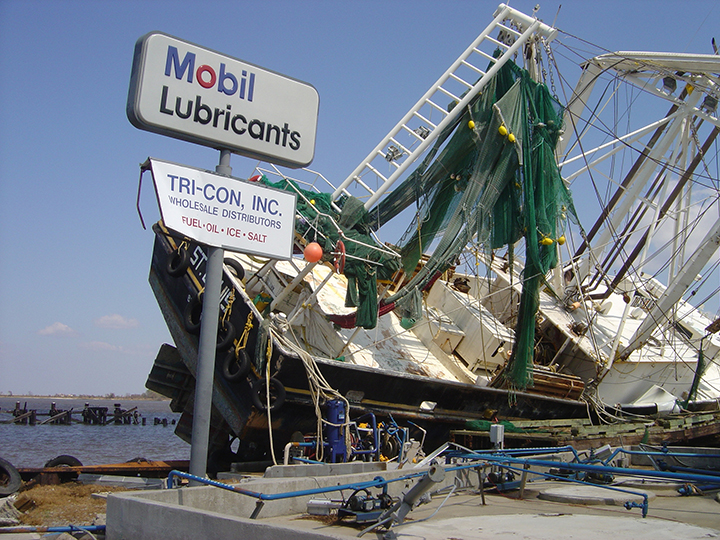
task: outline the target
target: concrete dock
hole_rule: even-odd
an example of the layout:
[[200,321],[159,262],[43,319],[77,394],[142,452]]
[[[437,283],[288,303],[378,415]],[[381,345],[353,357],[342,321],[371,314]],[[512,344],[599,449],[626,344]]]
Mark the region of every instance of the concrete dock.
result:
[[[683,497],[677,494],[677,484],[624,479],[619,488],[633,493],[614,491],[599,487],[529,477],[521,500],[518,491],[503,494],[484,492],[484,502],[472,473],[451,473],[431,489],[434,493],[430,501],[411,510],[403,524],[367,532],[364,536],[373,538],[474,539],[494,538],[501,535],[523,538],[556,540],[575,538],[590,540],[612,537],[644,540],[720,538],[720,504],[713,495]],[[121,540],[251,538],[259,540],[327,538],[337,539],[357,537],[366,525],[340,522],[336,516],[311,516],[306,512],[309,500],[348,498],[353,489],[267,501],[258,506],[257,498],[209,486],[114,494],[108,496],[107,519],[107,540]],[[263,478],[228,475],[224,480],[252,493],[274,494],[307,491],[329,486],[341,486],[370,481],[379,475],[385,479],[404,478],[388,485],[388,494],[398,498],[417,481],[405,478],[411,470],[376,470],[384,464],[364,464],[369,470],[346,473],[341,465],[323,466],[328,474],[292,477],[288,470]],[[625,502],[642,503],[644,493],[649,501],[648,515],[643,519],[640,507],[624,508]],[[370,493],[378,493],[380,489],[370,488]]]

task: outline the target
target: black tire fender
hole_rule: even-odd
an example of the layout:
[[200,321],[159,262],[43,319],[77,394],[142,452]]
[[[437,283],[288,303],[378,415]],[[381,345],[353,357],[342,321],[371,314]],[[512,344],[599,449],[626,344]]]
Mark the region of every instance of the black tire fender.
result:
[[245,276],[245,270],[241,263],[235,259],[229,257],[224,259],[224,264],[228,266],[233,270],[238,281],[242,281]]
[[[267,408],[266,399],[266,379],[259,379],[252,383],[251,392],[251,397],[254,407],[264,412]],[[286,395],[286,390],[280,381],[275,378],[270,378],[270,384],[271,404],[270,411],[273,412],[281,408],[284,403]]]
[[218,322],[218,329],[216,350],[220,352],[227,350],[233,343],[236,335],[235,328],[231,321],[227,320],[223,324],[222,320]]
[[22,483],[21,477],[17,469],[9,462],[1,458],[0,459],[0,497],[8,496],[18,491]]
[[168,257],[166,266],[166,270],[169,275],[173,277],[179,277],[183,275],[190,266],[190,257],[187,250],[181,246]]
[[[237,349],[237,356],[234,348],[229,350],[224,359],[222,366],[222,372],[223,376],[227,381],[232,382],[240,380],[246,376],[250,368],[250,358],[245,348]],[[236,365],[238,369],[234,369]]]
[[200,332],[202,308],[202,302],[199,297],[195,296],[186,306],[183,315],[183,320],[186,331],[191,334],[198,335]]
[[52,459],[45,463],[45,467],[71,466],[82,466],[82,462],[73,456],[69,455],[61,455]]

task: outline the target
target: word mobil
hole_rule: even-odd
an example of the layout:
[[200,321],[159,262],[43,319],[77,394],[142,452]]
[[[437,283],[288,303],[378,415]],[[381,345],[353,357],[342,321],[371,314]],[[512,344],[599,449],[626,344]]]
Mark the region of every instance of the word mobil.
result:
[[[195,100],[188,99],[183,103],[183,96],[175,96],[173,109],[169,86],[162,86],[159,112],[185,120],[190,119],[196,123],[207,125],[227,131],[231,130],[237,135],[249,134],[251,138],[296,150],[300,148],[300,133],[291,129],[286,122],[282,127],[256,119],[248,119],[242,114],[232,112],[232,104],[227,104],[224,109],[211,107],[202,103],[201,95],[196,95]],[[219,71],[208,65],[202,65],[195,69],[195,53],[187,52],[181,62],[177,47],[168,45],[164,76],[169,77],[173,76],[178,80],[185,80],[192,85],[194,78],[203,89],[210,89],[217,85],[217,91],[228,96],[238,95],[239,100],[252,102],[255,94],[255,74],[242,70],[240,81],[234,74],[227,71],[225,63],[220,63]]]
[[[186,82],[193,83],[193,73],[199,85],[207,90],[218,84],[218,92],[231,96],[239,90],[238,97],[246,100],[246,85],[248,73],[243,69],[240,84],[234,74],[225,71],[227,66],[220,62],[219,76],[211,66],[201,65],[195,71],[195,53],[187,52],[181,63],[177,48],[173,46],[168,46],[165,69],[165,76],[170,76],[173,67],[177,80],[182,79],[187,71]],[[253,102],[255,74],[250,73],[247,91],[247,101]],[[230,81],[230,88],[226,87],[227,81]]]

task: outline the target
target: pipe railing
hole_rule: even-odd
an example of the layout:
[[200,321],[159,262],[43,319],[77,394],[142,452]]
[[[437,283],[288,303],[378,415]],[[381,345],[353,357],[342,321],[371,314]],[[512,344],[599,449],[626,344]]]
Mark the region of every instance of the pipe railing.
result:
[[[514,449],[502,452],[494,451],[462,452],[454,451],[447,454],[447,458],[464,459],[472,462],[444,467],[444,472],[453,472],[468,469],[476,469],[492,464],[515,471],[584,484],[588,482],[537,470],[537,468],[562,468],[569,471],[623,476],[644,477],[702,484],[720,484],[720,475],[710,471],[706,474],[700,474],[692,471],[676,472],[615,467],[606,465],[596,465],[580,461],[579,455],[575,449],[569,446],[555,448]],[[257,506],[250,519],[256,518],[266,501],[278,500],[304,496],[309,496],[348,489],[354,490],[384,487],[393,482],[403,481],[429,475],[426,471],[408,474],[394,479],[387,480],[380,476],[368,481],[332,486],[270,494],[250,490],[175,470],[168,475],[167,484],[168,489],[174,487],[174,478],[185,478],[198,483],[220,488],[257,499]],[[629,509],[636,507],[642,509],[642,516],[646,517],[648,510],[648,499],[647,494],[607,485],[591,483],[593,486],[643,497],[643,504],[627,501],[624,506]],[[559,453],[570,451],[575,457],[572,463],[522,457],[514,457],[514,455]],[[668,456],[668,453],[656,452],[623,451],[629,454],[654,454]],[[604,463],[608,462],[620,452],[616,450]],[[699,454],[677,454],[681,456],[696,456]],[[530,467],[536,467],[530,472]],[[700,454],[703,458],[708,456]]]

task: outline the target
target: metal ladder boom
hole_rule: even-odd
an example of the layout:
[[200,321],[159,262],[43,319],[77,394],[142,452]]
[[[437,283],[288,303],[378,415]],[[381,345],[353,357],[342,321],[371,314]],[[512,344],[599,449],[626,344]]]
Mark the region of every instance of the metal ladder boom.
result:
[[[364,206],[367,210],[372,207],[378,200],[408,168],[414,162],[420,157],[446,127],[451,124],[500,68],[527,42],[536,35],[550,42],[557,34],[557,30],[504,4],[500,4],[494,14],[495,18],[490,24],[387,135],[333,193],[333,199],[337,200],[342,194],[350,194],[349,187],[354,184],[370,194]],[[380,170],[384,163],[391,165],[394,170],[386,177]],[[503,52],[497,59],[492,56],[492,51],[499,47]],[[493,64],[485,72],[479,65]],[[498,39],[490,36],[497,29]],[[481,49],[483,45],[491,52],[486,52]],[[433,117],[439,115],[441,119],[433,121]],[[378,186],[374,190],[373,183]]]

